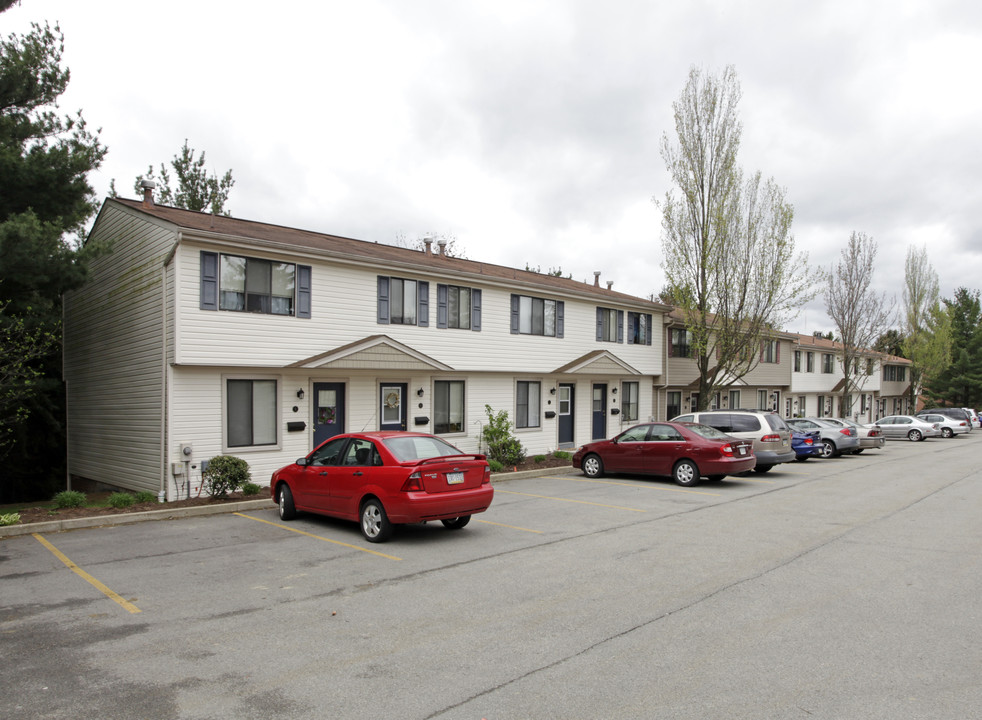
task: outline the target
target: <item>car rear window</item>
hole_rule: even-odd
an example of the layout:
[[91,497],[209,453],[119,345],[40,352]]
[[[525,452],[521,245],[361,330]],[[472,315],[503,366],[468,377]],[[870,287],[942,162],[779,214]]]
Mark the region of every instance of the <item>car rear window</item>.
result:
[[764,416],[770,428],[774,430],[788,430],[789,428],[786,422],[779,415],[773,414],[769,414]]
[[460,450],[452,445],[436,437],[422,436],[410,436],[408,437],[393,437],[387,438],[383,441],[386,447],[402,462],[463,454]]
[[733,414],[731,417],[731,432],[755,432],[761,430],[761,425],[758,416],[754,415]]
[[691,423],[686,425],[687,428],[696,434],[707,439],[718,440],[728,439],[729,436],[716,428],[702,424]]

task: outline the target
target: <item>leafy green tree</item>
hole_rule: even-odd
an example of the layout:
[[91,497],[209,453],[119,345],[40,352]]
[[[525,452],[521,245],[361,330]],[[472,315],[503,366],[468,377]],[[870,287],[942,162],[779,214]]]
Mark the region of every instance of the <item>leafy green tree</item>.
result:
[[880,335],[873,345],[875,351],[897,357],[905,357],[902,345],[904,338],[898,329],[889,329]]
[[[83,228],[97,207],[95,195],[86,174],[100,166],[106,152],[97,132],[89,131],[81,112],[61,116],[56,103],[70,80],[69,70],[61,66],[65,40],[58,26],[34,23],[25,35],[12,34],[0,40],[0,268],[1,338],[26,352],[23,356],[8,352],[0,356],[0,374],[3,378],[6,456],[0,498],[19,499],[26,495],[49,497],[54,486],[64,479],[64,389],[61,382],[60,343],[61,294],[83,284],[86,261],[99,250],[82,242]],[[13,3],[2,2],[0,13]]]
[[663,265],[668,285],[660,296],[674,300],[692,337],[690,347],[699,372],[698,409],[705,409],[716,390],[747,375],[759,363],[761,342],[772,328],[784,326],[814,294],[807,273],[807,257],[797,254],[791,230],[793,207],[785,200],[785,192],[773,179],[763,180],[760,171],[746,177],[736,161],[743,129],[736,111],[742,93],[732,65],[718,77],[692,68],[684,91],[674,104],[675,138],[663,135],[661,153],[674,185],[659,205],[662,212],[662,235]]
[[916,401],[924,384],[944,370],[951,362],[951,317],[941,304],[938,276],[928,261],[926,247],[919,250],[912,247],[907,252],[903,298],[903,310],[904,314],[902,347],[904,356],[912,361],[909,399],[912,407],[916,407]]
[[146,175],[137,176],[133,189],[138,195],[142,195],[141,181],[151,180],[157,184],[159,203],[195,211],[207,211],[216,215],[230,215],[225,206],[234,183],[231,168],[220,177],[213,173],[209,174],[205,168],[206,156],[204,151],[195,159],[195,149],[190,148],[186,138],[183,147],[170,163],[176,177],[176,187],[171,188],[171,178],[166,166],[162,162],[159,169],[159,176],[155,176],[153,167],[149,166]]
[[925,395],[935,402],[945,405],[959,407],[982,407],[982,369],[979,365],[978,359],[982,350],[982,310],[979,290],[972,291],[960,286],[956,291],[954,297],[943,301],[950,317],[951,329],[951,364],[930,381],[925,388]]

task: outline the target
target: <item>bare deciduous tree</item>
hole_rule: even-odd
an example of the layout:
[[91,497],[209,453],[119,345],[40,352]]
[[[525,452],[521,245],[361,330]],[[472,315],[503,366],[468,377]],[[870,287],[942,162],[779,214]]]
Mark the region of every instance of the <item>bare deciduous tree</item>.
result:
[[852,391],[859,388],[856,381],[859,376],[868,374],[867,363],[859,361],[868,357],[869,351],[891,323],[890,303],[885,294],[878,294],[871,288],[877,247],[873,238],[863,233],[853,231],[839,261],[826,276],[825,301],[827,313],[835,324],[842,346],[838,359],[843,370],[844,382],[840,399],[841,415],[848,416],[852,411],[850,399]]
[[661,295],[675,299],[691,337],[691,350],[699,372],[699,409],[705,409],[714,392],[746,375],[760,361],[762,340],[796,316],[799,308],[814,296],[805,268],[807,264],[805,254],[796,254],[791,228],[794,208],[785,200],[785,192],[773,179],[763,180],[760,171],[746,179],[736,163],[742,129],[736,113],[741,93],[735,70],[730,65],[719,78],[693,67],[684,90],[674,105],[676,137],[663,136],[661,153],[679,195],[670,189],[661,203],[663,260],[668,286]]

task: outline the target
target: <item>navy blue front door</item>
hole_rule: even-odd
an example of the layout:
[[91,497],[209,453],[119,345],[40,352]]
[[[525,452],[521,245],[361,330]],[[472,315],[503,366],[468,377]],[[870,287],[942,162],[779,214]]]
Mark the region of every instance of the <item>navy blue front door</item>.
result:
[[314,394],[314,427],[313,440],[315,448],[326,440],[345,431],[344,422],[345,394],[345,383],[321,383],[315,382],[313,386]]
[[594,440],[606,438],[607,385],[598,383],[593,385],[592,412],[592,435]]

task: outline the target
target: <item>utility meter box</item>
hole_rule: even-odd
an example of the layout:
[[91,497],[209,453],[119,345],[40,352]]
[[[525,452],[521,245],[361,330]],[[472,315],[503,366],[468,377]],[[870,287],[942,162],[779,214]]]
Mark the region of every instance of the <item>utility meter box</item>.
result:
[[191,461],[193,454],[193,447],[192,443],[181,443],[180,448],[181,460],[186,461]]

